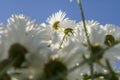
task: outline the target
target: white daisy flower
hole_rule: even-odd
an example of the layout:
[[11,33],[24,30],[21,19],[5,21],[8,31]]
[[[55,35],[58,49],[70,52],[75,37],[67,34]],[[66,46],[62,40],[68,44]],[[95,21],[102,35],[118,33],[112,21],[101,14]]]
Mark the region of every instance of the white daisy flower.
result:
[[59,34],[62,34],[62,39],[61,40],[60,47],[58,48],[63,48],[65,46],[64,43],[68,42],[70,38],[71,38],[75,35],[73,34],[76,34],[75,29],[76,29],[76,25],[77,25],[75,21],[74,20],[70,20],[69,19],[62,21],[57,25],[61,27],[61,30],[59,30]]
[[[73,49],[72,50],[73,50],[76,49],[75,51],[74,50],[74,55],[76,55],[78,53],[83,53],[78,55],[81,56],[79,55],[83,56],[84,54],[85,58],[89,58],[97,53],[100,53],[98,52],[106,48],[107,46],[105,45],[105,41],[107,40],[111,42],[111,39],[107,38],[109,39],[106,39],[106,33],[110,32],[109,31],[109,29],[104,29],[103,26],[99,25],[97,22],[91,21],[91,22],[89,21],[87,22],[86,23],[87,28],[90,41],[91,45],[91,47],[92,55],[90,52],[88,48],[88,44],[87,44],[85,35],[84,31],[81,30],[84,30],[83,25],[80,23],[77,29],[81,29],[79,30],[75,30],[79,32],[79,33],[74,36],[74,40],[71,40],[74,42],[74,46],[73,44],[71,45]],[[104,70],[102,66],[105,66],[106,65],[105,60],[108,59],[109,59],[112,67],[113,67],[116,60],[115,55],[118,56],[120,51],[119,51],[120,49],[118,48],[120,48],[118,44],[117,47],[118,45],[117,49],[116,46],[111,48],[108,50],[102,53],[94,59],[93,60],[94,66],[94,70],[98,72],[103,72]],[[89,67],[85,65],[84,66],[80,68],[80,72],[83,73],[90,72],[89,69]],[[68,48],[68,50],[66,50],[63,52],[61,53],[65,54],[63,53],[68,53],[68,56],[71,51],[72,53],[71,49]],[[118,33],[119,31],[114,31],[114,33],[115,34],[115,32],[117,32],[116,34],[120,34]],[[81,46],[83,47],[81,51]],[[113,35],[114,38],[115,35],[114,35]],[[84,58],[81,59],[84,60]],[[110,28],[113,29],[115,28]],[[104,65],[99,65],[102,64]],[[98,68],[99,66],[99,70]],[[76,48],[77,48],[79,49],[77,49]]]
[[[81,70],[77,69],[76,70],[69,73],[70,69],[78,64],[76,63],[79,62],[81,58],[81,54],[76,52],[76,50],[82,51],[83,50],[81,47],[81,49],[77,47],[74,47],[77,45],[72,44],[72,41],[70,46],[68,43],[67,47],[64,48],[59,50],[59,51],[56,55],[52,55],[51,59],[49,60],[45,63],[44,62],[43,68],[43,72],[41,73],[42,77],[46,80],[46,79],[53,80],[56,78],[59,80],[59,79],[62,80],[66,80],[64,79],[71,80],[78,80],[80,77],[80,73],[79,71]],[[69,52],[71,53],[66,53]],[[68,50],[70,51],[67,51]],[[77,53],[74,53],[75,52]]]
[[[94,20],[88,20],[88,21],[85,21],[88,35],[92,35],[92,36],[89,36],[90,39],[93,39],[92,42],[95,43],[93,40],[95,40],[94,38],[95,38],[94,35],[96,35],[96,34],[94,34],[96,30],[96,32],[99,31],[100,35],[102,36],[105,33],[101,34],[103,32],[99,31],[100,28],[102,27],[99,24],[97,21],[94,21]],[[83,22],[82,21],[78,23],[78,25],[77,26],[80,31],[80,32],[77,34],[83,37],[84,41],[88,41],[86,40],[86,34],[85,34],[85,30],[83,26]],[[102,39],[100,38],[100,41],[102,41],[103,38]],[[98,40],[95,41],[98,41],[99,39],[97,38]],[[97,35],[98,35],[98,34]]]
[[72,20],[66,20],[62,21],[57,25],[60,26],[62,29],[61,33],[62,31],[64,34],[65,35],[69,35],[71,32],[73,35],[73,30],[74,30],[76,26],[76,22]]
[[[47,43],[43,42],[45,40],[43,36],[46,36],[44,35],[40,35],[38,34],[42,34],[42,28],[40,31],[39,27],[41,26],[34,24],[34,21],[30,21],[30,19],[29,18],[24,16],[25,15],[12,15],[12,17],[8,19],[8,25],[3,28],[5,28],[5,32],[2,38],[4,42],[2,42],[3,45],[1,59],[2,60],[14,61],[13,66],[16,68],[21,69],[19,72],[21,74],[17,76],[13,75],[11,74],[15,72],[16,72],[16,69],[11,71],[14,71],[9,73],[12,78],[18,78],[19,80],[19,76],[22,76],[25,80],[31,76],[31,74],[33,78],[33,76],[37,73],[33,72],[36,70],[32,67],[36,67],[35,68],[41,65],[42,64],[37,64],[44,61],[45,61],[50,54],[51,54],[51,50],[49,49],[48,48]],[[21,70],[22,70],[21,68],[27,65],[26,64],[27,62],[28,68],[22,71]],[[45,57],[42,57],[43,56]]]
[[38,31],[41,33],[37,35],[41,37],[40,39],[41,39],[43,43],[47,43],[48,47],[53,51],[56,51],[53,53],[57,53],[55,52],[59,49],[60,41],[63,35],[60,33],[53,30],[47,25],[44,23],[43,22],[40,26],[40,30]]
[[31,20],[29,18],[24,16],[25,15],[12,15],[12,17],[8,19],[8,24],[6,28],[5,26],[6,32],[4,35],[4,41],[3,45],[4,44],[2,59],[8,59],[8,58],[12,60],[16,58],[14,57],[21,56],[17,59],[22,61],[16,62],[17,63],[13,65],[16,67],[20,67],[25,60],[25,57],[26,53],[38,53],[40,49],[40,47],[38,47],[43,45],[40,45],[41,43],[39,39],[36,35],[37,35],[36,25],[35,26],[33,21],[29,21]]
[[[89,35],[90,42],[91,44],[91,48],[93,53],[97,53],[102,50],[106,48],[107,47],[108,47],[114,43],[117,37],[120,37],[119,34],[119,29],[120,31],[119,27],[111,26],[108,25],[104,26],[97,24],[96,26],[96,22],[92,24],[93,26],[90,25],[88,26],[87,27]],[[96,62],[94,63],[101,63],[105,65],[106,65],[105,60],[105,59],[109,59],[112,67],[113,67],[116,60],[115,56],[119,56],[119,49],[120,51],[119,47],[120,48],[118,44],[117,46],[115,46],[106,51],[102,53],[97,57],[96,57],[94,61]],[[85,24],[88,25],[88,23]],[[89,56],[91,55],[90,53]],[[97,71],[97,66],[96,69]]]
[[117,26],[110,24],[105,24],[107,25],[103,26],[103,30],[105,30],[106,34],[104,35],[109,36],[111,35],[111,38],[113,35],[114,39],[115,40],[116,40],[120,39],[120,35],[119,30],[120,32],[120,27],[118,26]]
[[[53,55],[51,50],[49,49],[48,48],[48,47],[41,46],[40,49],[39,53],[37,54],[28,54],[26,57],[26,59],[30,66],[30,69],[29,67],[27,71],[28,73],[26,74],[29,74],[29,78],[32,77],[32,79],[36,79],[38,75],[41,76],[38,74],[41,74],[43,70],[44,65],[43,67],[43,65],[51,58],[51,55]],[[22,74],[24,77],[24,73],[27,73],[24,71],[23,70]],[[28,72],[32,71],[31,74]]]
[[61,10],[59,11],[54,14],[52,14],[52,17],[51,15],[48,19],[47,17],[47,22],[49,23],[51,28],[55,30],[57,30],[61,27],[57,25],[60,23],[59,22],[63,21],[64,20],[68,19],[69,18],[65,18],[66,14],[67,13],[63,12]]
[[[103,30],[105,31],[105,35],[104,44],[109,47],[110,46],[113,44],[114,44],[114,42],[120,39],[120,27],[118,26],[113,25],[109,24],[105,24],[107,25],[103,26]],[[106,56],[110,56],[111,58],[110,60],[111,60],[112,63],[112,60],[115,59],[111,57],[111,56],[118,58],[114,60],[120,59],[119,58],[120,56],[119,52],[120,48],[120,44],[117,44],[117,45],[111,48],[109,48],[111,49],[106,52],[110,51],[109,52],[109,55]],[[113,63],[115,63],[114,61]]]

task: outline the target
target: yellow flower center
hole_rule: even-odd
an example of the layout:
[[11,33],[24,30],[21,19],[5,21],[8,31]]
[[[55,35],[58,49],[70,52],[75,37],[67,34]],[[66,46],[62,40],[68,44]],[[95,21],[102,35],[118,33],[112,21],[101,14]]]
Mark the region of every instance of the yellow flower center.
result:
[[[103,49],[99,44],[95,44],[91,46],[92,51],[91,56],[92,56],[99,53],[102,49]],[[97,56],[93,61],[94,62],[99,62],[103,57],[104,53],[100,53],[101,54]]]
[[45,65],[43,71],[44,69],[43,73],[45,78],[45,80],[66,80],[67,71],[67,67],[60,61],[56,59],[55,60],[51,60],[47,63]]
[[64,30],[64,34],[67,35],[70,33],[74,34],[73,33],[73,29],[71,28],[67,28]]
[[110,46],[115,42],[115,38],[111,35],[106,35],[104,43],[105,45]]
[[57,21],[53,23],[52,27],[54,30],[58,30],[59,25],[58,27],[59,21]]
[[14,67],[19,68],[20,68],[22,64],[25,60],[25,54],[28,52],[27,49],[18,43],[16,43],[12,45],[11,46],[8,52],[9,54],[9,59],[12,61],[14,61],[14,65],[13,63]]

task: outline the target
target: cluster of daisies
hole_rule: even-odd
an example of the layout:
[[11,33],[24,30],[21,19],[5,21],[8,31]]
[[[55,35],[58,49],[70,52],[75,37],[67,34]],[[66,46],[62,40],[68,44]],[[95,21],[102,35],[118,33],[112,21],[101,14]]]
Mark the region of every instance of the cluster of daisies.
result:
[[8,23],[9,24],[5,25],[1,23],[0,26],[0,80],[90,80],[94,78],[94,80],[119,80],[119,71],[115,71],[114,67],[115,62],[119,59],[120,51],[120,44],[119,46],[120,38],[120,27],[108,24],[106,25],[101,25],[96,21],[90,20],[92,21],[85,21],[87,31],[86,31],[82,21],[78,22],[77,22],[66,17],[66,13],[60,10],[54,14],[47,18],[46,23],[37,24],[36,25],[34,20],[31,21],[30,18],[23,15],[11,15],[13,16],[8,19]]

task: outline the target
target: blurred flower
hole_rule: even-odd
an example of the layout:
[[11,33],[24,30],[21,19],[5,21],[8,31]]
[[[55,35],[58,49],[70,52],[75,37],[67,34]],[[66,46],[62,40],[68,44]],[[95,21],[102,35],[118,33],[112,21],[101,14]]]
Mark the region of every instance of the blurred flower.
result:
[[[103,30],[105,31],[105,35],[103,36],[105,36],[104,41],[104,45],[108,46],[109,47],[113,44],[118,40],[120,39],[120,27],[118,26],[113,25],[109,24],[105,24],[107,25],[103,26]],[[120,44],[118,44],[108,50],[106,52],[106,56],[109,57],[110,62],[113,67],[114,67],[114,63],[118,60],[116,59],[119,59],[120,55],[119,54],[120,50],[119,52],[120,48]],[[107,54],[108,52],[108,56]],[[114,58],[113,59],[113,57],[114,57]]]
[[[92,21],[88,21],[87,23],[86,21],[86,26],[87,28],[90,41],[91,45],[91,50],[92,52],[90,53],[89,49],[86,51],[88,51],[85,55],[84,53],[85,57],[85,58],[89,58],[97,53],[98,53],[107,47],[110,47],[106,45],[106,43],[110,43],[108,44],[111,45],[118,39],[120,39],[117,37],[120,37],[118,34],[119,34],[119,27],[115,27],[107,25],[105,26],[99,25],[99,23],[95,21],[96,22]],[[112,67],[113,67],[115,62],[118,59],[114,56],[119,56],[120,48],[119,44],[115,46],[110,48],[110,49],[102,53],[94,59],[93,60],[95,66],[94,67],[95,71],[102,72],[104,72],[104,67],[102,66],[106,65],[105,60],[108,59],[109,59]],[[86,40],[87,39],[82,39],[83,41],[84,46],[87,48],[89,48],[86,46],[88,46]],[[82,27],[82,24],[79,24],[79,27]],[[77,37],[80,40],[76,40],[79,41],[81,42],[81,39]],[[83,36],[84,34],[84,30],[82,34]],[[87,72],[87,68],[85,68],[85,66],[84,67],[86,70]],[[84,69],[83,72],[85,72]],[[108,41],[110,42],[105,42]],[[81,36],[80,34],[79,36]],[[83,38],[85,38],[84,36]],[[99,66],[99,70],[98,68]]]
[[[43,42],[39,39],[41,39],[39,36],[40,33],[38,29],[39,26],[34,24],[34,21],[30,21],[30,19],[29,18],[24,16],[25,15],[13,15],[12,17],[8,19],[8,25],[5,27],[3,27],[7,30],[6,31],[3,36],[3,38],[2,38],[4,42],[1,44],[3,44],[2,48],[3,50],[1,59],[8,59],[12,61],[15,61],[13,65],[14,65],[15,68],[19,68],[23,66],[26,61],[26,56],[29,54],[27,53],[32,54],[37,54],[35,55],[39,54],[41,47],[42,49],[41,51],[47,51],[47,49],[43,49],[48,46],[46,45],[48,44],[42,43]],[[44,48],[43,47],[44,44]]]
[[[78,48],[75,47],[73,43],[73,45],[71,44],[72,45],[67,44],[69,45],[65,47],[64,48],[59,50],[57,54],[53,55],[52,55],[51,59],[47,62],[46,62],[44,66],[43,73],[45,77],[46,78],[51,80],[55,78],[57,78],[59,80],[59,79],[64,80],[64,79],[73,80],[75,79],[76,80],[80,78],[80,72],[79,68],[74,71],[70,72],[69,72],[72,67],[77,66],[77,63],[80,61],[81,57],[81,53],[78,53],[76,51],[77,49],[78,51]],[[81,47],[81,49],[79,48],[79,51],[83,50],[82,49]],[[75,52],[76,52],[75,54],[74,52]],[[70,51],[67,51],[68,50]],[[68,53],[69,52],[71,53]]]
[[[120,45],[119,43],[114,46],[112,45],[117,41],[119,41],[120,37],[120,27],[113,25],[110,24],[102,25],[101,26],[99,22],[93,20],[85,21],[86,25],[87,31],[85,32],[84,26],[82,21],[78,22],[77,24],[75,20],[70,20],[69,18],[65,18],[66,14],[66,13],[60,10],[51,16],[47,18],[47,23],[35,24],[33,19],[31,22],[30,18],[23,15],[11,15],[13,16],[8,19],[8,24],[6,25],[0,23],[0,74],[1,74],[9,79],[16,80],[54,80],[78,80],[87,76],[91,77],[90,69],[90,65],[93,64],[93,72],[95,76],[100,74],[105,75],[102,73],[104,73],[109,76],[110,68],[108,71],[109,63],[106,64],[106,59],[108,59],[112,68],[118,68],[118,67],[114,65],[119,58],[120,58],[119,54],[120,50]],[[86,33],[88,33],[88,38],[90,42],[90,44],[88,44]],[[113,78],[118,79],[115,75],[115,74],[110,78]],[[0,79],[4,79],[1,77],[0,75]],[[70,0],[71,2],[74,0]],[[79,64],[83,63],[83,65]],[[93,56],[98,55],[95,57]],[[87,62],[85,61],[88,60]],[[5,72],[4,70],[5,67]],[[108,72],[107,74],[105,73]]]
[[34,37],[36,35],[35,33],[33,34],[35,26],[33,22],[34,21],[30,21],[29,18],[28,18],[23,15],[12,15],[12,17],[8,19],[8,25],[5,27],[6,31],[6,32],[3,37],[4,37],[3,40],[4,38],[3,54],[2,58],[5,59],[9,59],[7,58],[14,60],[16,56],[17,57],[20,56],[22,57],[17,58],[21,60],[19,64],[18,62],[18,66],[17,64],[16,67],[20,67],[23,59],[24,62],[26,53],[32,52],[30,53],[36,53],[37,49],[38,51],[40,41],[38,41],[40,40]]

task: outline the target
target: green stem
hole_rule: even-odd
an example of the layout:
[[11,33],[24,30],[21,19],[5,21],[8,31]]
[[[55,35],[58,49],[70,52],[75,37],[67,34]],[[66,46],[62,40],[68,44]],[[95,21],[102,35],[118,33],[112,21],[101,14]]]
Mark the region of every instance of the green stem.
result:
[[94,80],[94,72],[93,63],[91,63],[90,66],[91,76],[91,80]]
[[116,45],[120,43],[120,40],[118,40],[114,42],[111,46],[104,49],[100,51],[94,55],[87,59],[78,63],[80,65],[75,66],[68,70],[70,71],[67,72],[71,72],[82,66],[86,63],[92,62],[97,56],[101,55],[101,53],[103,53]]
[[106,69],[107,69],[106,65],[105,67],[101,62],[96,63],[103,68]]
[[113,73],[112,67],[111,66],[108,60],[109,59],[106,59],[106,63],[109,71],[111,72],[109,73]]
[[91,43],[90,42],[88,33],[85,22],[85,18],[83,10],[82,5],[80,0],[78,0],[78,4],[80,8],[81,15],[83,24],[84,30],[85,28],[85,33],[87,40],[88,45],[90,50],[91,50]]
[[65,38],[66,38],[66,33],[63,37],[59,47],[60,50],[61,48],[61,47]]
[[8,63],[0,72],[0,78],[12,65],[13,67],[14,62],[16,61],[18,57],[15,58],[15,59],[11,61],[10,59]]

